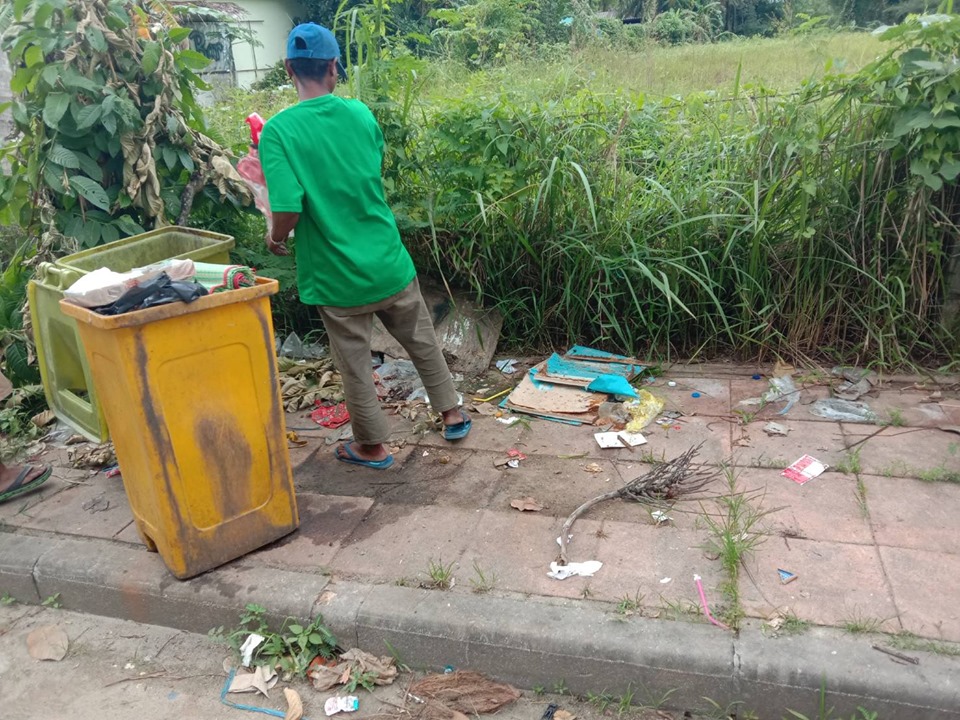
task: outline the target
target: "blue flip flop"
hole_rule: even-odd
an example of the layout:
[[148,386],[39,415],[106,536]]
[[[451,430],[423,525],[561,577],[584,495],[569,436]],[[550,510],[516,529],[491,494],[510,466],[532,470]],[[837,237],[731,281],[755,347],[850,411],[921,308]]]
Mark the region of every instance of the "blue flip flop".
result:
[[[342,462],[363,466],[375,469],[386,469],[393,465],[394,459],[392,455],[388,455],[385,459],[378,461],[366,460],[355,454],[351,448],[353,441],[342,444],[334,449],[335,457]],[[342,455],[339,451],[342,447],[347,456]]]
[[445,425],[443,435],[445,440],[449,441],[453,441],[461,439],[465,437],[469,434],[471,428],[472,422],[465,412],[461,410],[462,422],[452,425]]
[[46,482],[50,477],[53,469],[49,467],[40,468],[42,471],[40,475],[27,483],[26,480],[30,473],[37,468],[28,465],[23,467],[14,482],[4,491],[0,495],[0,503],[7,501],[19,496],[33,491]]

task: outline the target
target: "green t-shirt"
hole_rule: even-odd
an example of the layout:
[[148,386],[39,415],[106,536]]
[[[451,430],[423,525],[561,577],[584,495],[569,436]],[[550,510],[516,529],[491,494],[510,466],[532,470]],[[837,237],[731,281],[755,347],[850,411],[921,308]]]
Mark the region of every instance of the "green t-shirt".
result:
[[381,177],[384,143],[382,132],[370,110],[362,102],[328,95],[300,102],[268,120],[260,138],[259,153],[267,184],[272,211],[301,213],[296,229],[296,258],[299,293],[303,303],[348,308],[377,302],[403,290],[417,275],[411,257],[402,243],[392,212],[386,202]]

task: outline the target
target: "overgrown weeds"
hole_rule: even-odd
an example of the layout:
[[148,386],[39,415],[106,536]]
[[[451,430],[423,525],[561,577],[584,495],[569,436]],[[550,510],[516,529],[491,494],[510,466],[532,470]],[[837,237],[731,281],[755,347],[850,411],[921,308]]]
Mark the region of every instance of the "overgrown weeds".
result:
[[726,601],[719,613],[725,623],[734,629],[738,628],[744,613],[740,600],[739,584],[740,572],[747,555],[754,551],[763,541],[763,522],[766,516],[775,510],[762,509],[762,495],[738,489],[736,477],[732,469],[727,469],[728,492],[716,500],[715,508],[711,510],[704,508],[700,521],[710,534],[705,546],[706,551],[719,560],[725,576],[719,587]]
[[[212,629],[209,636],[227,645],[240,657],[240,648],[248,637],[253,633],[263,636],[265,640],[252,652],[253,664],[279,667],[285,672],[302,677],[313,659],[318,656],[327,659],[333,658],[337,650],[336,639],[323,623],[323,619],[320,614],[310,623],[304,624],[293,618],[286,618],[278,630],[271,629],[266,619],[267,609],[257,604],[247,604],[237,627],[226,632],[223,627]],[[356,677],[356,685],[366,687],[364,677]]]

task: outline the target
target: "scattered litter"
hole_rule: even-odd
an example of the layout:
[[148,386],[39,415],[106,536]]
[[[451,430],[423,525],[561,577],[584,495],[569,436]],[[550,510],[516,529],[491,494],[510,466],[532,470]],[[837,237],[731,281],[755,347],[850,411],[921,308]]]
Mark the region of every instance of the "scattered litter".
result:
[[284,720],[302,720],[303,716],[303,703],[298,693],[291,688],[284,688],[283,692],[288,706],[288,708],[284,716]]
[[517,370],[516,365],[518,361],[515,359],[504,359],[496,362],[496,366],[502,373],[507,375],[515,373]]
[[480,403],[490,402],[507,394],[511,392],[512,388],[508,388],[491,396],[482,398],[473,398],[474,402],[482,402]]
[[663,427],[669,427],[674,424],[673,421],[682,417],[682,413],[675,411],[664,411],[655,421],[655,423]]
[[777,571],[781,584],[788,584],[796,580],[798,576],[794,573],[783,569],[778,569]]
[[702,607],[705,615],[712,624],[723,629],[729,630],[730,628],[714,618],[710,612],[703,587],[701,577],[695,573],[694,577],[694,581],[697,587]]
[[526,511],[535,512],[540,512],[544,507],[532,497],[526,496],[528,497],[518,498],[511,501],[510,506],[522,512]]
[[607,432],[595,433],[594,436],[599,446],[604,449],[611,448],[622,448],[627,447],[629,448],[644,444],[648,442],[643,435],[639,433],[633,433],[623,432],[619,433],[610,431],[612,432]]
[[312,420],[323,427],[331,429],[336,429],[341,427],[350,421],[350,416],[345,403],[342,402],[335,405],[324,405],[322,401],[318,400],[316,402],[317,408],[312,412],[310,416]]
[[277,363],[283,404],[286,411],[291,412],[313,409],[319,402],[337,402],[343,398],[341,376],[336,372],[330,359],[305,361],[299,361],[279,356]]
[[470,671],[458,671],[448,674],[431,674],[410,686],[409,693],[426,701],[470,717],[476,714],[492,713],[520,698],[521,692],[509,685],[496,682],[479,673]]
[[866,403],[847,400],[839,398],[832,398],[818,400],[810,406],[810,413],[830,420],[851,422],[874,423],[879,419]]
[[558,710],[558,706],[554,703],[550,703],[545,710],[542,716],[541,715],[541,720],[554,720],[555,714]]
[[117,460],[112,442],[99,445],[89,445],[85,444],[81,446],[75,445],[69,448],[67,452],[68,459],[74,468],[83,469],[98,469],[116,464]]
[[761,396],[740,401],[739,405],[757,405],[762,406],[786,400],[786,405],[778,412],[779,416],[788,413],[799,397],[800,392],[789,375],[779,375],[770,379],[768,390]]
[[37,628],[29,633],[26,640],[29,655],[35,660],[60,662],[66,655],[69,645],[69,640],[67,635],[59,626],[49,625]]
[[603,467],[598,464],[594,462],[589,464],[584,467],[584,470],[594,474],[603,472]]
[[48,409],[33,416],[30,421],[34,425],[39,428],[42,428],[52,423],[56,420],[56,417],[52,410]]
[[351,677],[362,675],[370,676],[375,685],[388,685],[393,683],[398,673],[394,658],[386,656],[378,657],[358,649],[354,648],[340,655],[341,662],[333,666],[318,664],[311,666],[307,673],[313,684],[314,688],[320,691],[327,691],[335,686],[348,683]]
[[600,405],[598,413],[598,422],[604,424],[611,424],[620,427],[624,426],[630,419],[630,415],[622,402],[605,402]]
[[527,456],[516,449],[509,449],[507,452],[508,457],[514,458],[518,460],[526,460]]
[[877,374],[869,370],[857,367],[846,367],[838,366],[831,369],[831,375],[843,378],[844,382],[832,389],[834,394],[837,398],[850,401],[855,401],[871,390],[877,379]]
[[520,418],[516,416],[509,416],[507,417],[498,417],[497,420],[498,422],[508,426],[511,426],[520,421]]
[[692,398],[699,398],[701,397],[701,393],[699,392],[695,392],[691,393],[691,395]]
[[406,401],[416,399],[415,394],[424,387],[414,364],[409,360],[401,359],[387,361],[379,366],[374,374],[375,382],[379,387],[378,394],[384,399],[398,401]]
[[639,400],[627,402],[625,406],[632,418],[626,425],[626,431],[633,433],[638,433],[663,411],[665,402],[645,389],[639,391]]
[[668,381],[667,385],[669,386],[667,387],[676,387],[677,385],[678,384],[674,381]]
[[444,668],[444,674],[451,674],[456,671],[456,668],[452,665],[446,665]]
[[495,405],[488,403],[475,403],[472,407],[473,410],[479,414],[485,416],[497,416],[501,412]]
[[513,469],[518,469],[520,462],[518,458],[507,459],[507,466]]
[[661,510],[655,510],[651,512],[651,517],[655,522],[657,526],[659,526],[670,522],[672,519],[665,511]]
[[290,446],[296,448],[302,447],[308,444],[308,441],[301,439],[297,433],[293,431],[288,431],[286,434],[286,438]]
[[336,714],[340,712],[353,712],[359,710],[359,699],[355,696],[334,696],[329,698],[325,701],[324,708],[325,713],[328,717]]
[[767,422],[763,428],[764,432],[771,436],[786,436],[791,429],[783,425],[775,422]]
[[753,380],[758,381],[762,379],[762,376],[759,374],[754,374],[752,377]]
[[[557,544],[561,546],[563,545],[561,538],[559,535],[556,539]],[[568,534],[567,539],[568,544],[569,542],[573,541],[573,536],[572,534]]]
[[660,579],[660,584],[667,584],[671,582],[672,578],[669,577],[665,577]]
[[915,665],[920,665],[920,659],[914,656],[910,656],[885,647],[877,644],[873,644],[872,648],[888,655],[892,658],[898,660]]
[[548,576],[555,579],[562,580],[575,576],[589,577],[593,575],[602,568],[603,563],[595,560],[589,560],[589,561],[569,563],[565,565],[561,565],[555,561],[551,562],[550,569]]
[[241,658],[241,662],[244,667],[250,667],[253,655],[258,646],[264,642],[265,637],[255,633],[251,633],[240,647]]
[[265,666],[258,666],[252,671],[246,671],[242,669],[234,675],[228,689],[228,693],[247,693],[258,692],[269,698],[268,691],[274,687],[279,680],[276,671]]
[[808,454],[803,456],[781,472],[781,475],[801,485],[821,475],[829,466],[817,460]]
[[576,720],[577,716],[576,715],[565,710],[558,710],[554,712],[553,720]]
[[328,352],[326,347],[316,344],[304,344],[295,332],[291,332],[284,341],[279,350],[278,354],[282,357],[298,360],[314,360],[321,359],[327,356]]
[[[703,445],[702,441],[672,460],[659,463],[643,475],[632,480],[619,489],[599,495],[583,503],[567,517],[561,529],[561,540],[569,533],[578,518],[596,505],[606,500],[621,499],[647,503],[668,499],[676,499],[685,494],[694,493],[700,490],[719,475],[719,469],[702,466],[691,470],[691,464]],[[566,543],[561,541],[560,562],[567,562]]]

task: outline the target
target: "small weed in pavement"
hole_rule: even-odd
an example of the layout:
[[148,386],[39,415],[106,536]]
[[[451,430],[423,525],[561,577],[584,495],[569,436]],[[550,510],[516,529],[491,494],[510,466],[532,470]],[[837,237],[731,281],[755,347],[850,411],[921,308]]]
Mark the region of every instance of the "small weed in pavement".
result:
[[890,637],[889,644],[895,648],[913,651],[923,651],[945,656],[960,657],[960,644],[942,643],[919,637],[908,631],[903,631]]
[[444,565],[441,559],[435,561],[430,559],[427,570],[428,580],[421,584],[424,588],[446,590],[451,588],[454,583],[453,570],[454,562]]
[[886,426],[899,427],[905,426],[906,424],[902,409],[898,408],[894,408],[889,411],[887,420],[881,424]]
[[614,702],[614,697],[605,691],[599,693],[587,692],[587,701],[592,705],[603,715]]
[[842,459],[836,464],[836,469],[843,474],[851,474],[856,475],[860,473],[862,469],[860,455],[862,448],[857,448],[856,450],[848,451]]
[[670,600],[661,596],[661,608],[666,619],[677,620],[694,620],[699,621],[701,618],[701,611],[698,605],[686,600]]
[[[787,709],[788,717],[784,720],[844,720],[835,716],[833,707],[827,707],[826,683],[825,676],[822,680],[818,700],[817,714],[811,717],[794,710]],[[858,706],[857,712],[850,716],[849,720],[878,720],[878,713],[870,711]]]
[[4,593],[2,597],[0,597],[0,606],[9,606],[14,604],[18,601],[8,593]]
[[627,689],[618,699],[618,704],[617,713],[618,717],[621,717],[632,710],[633,702],[636,691],[632,689],[629,683]]
[[913,469],[902,460],[896,460],[887,465],[881,470],[881,474],[886,477],[902,478],[903,477],[911,477],[913,473]]
[[883,619],[861,615],[858,611],[853,614],[843,622],[843,628],[848,632],[855,634],[865,634],[878,632],[884,621]]
[[54,609],[58,609],[62,607],[61,598],[61,593],[58,592],[48,597],[42,602],[42,606]]
[[477,561],[473,562],[474,576],[470,581],[472,587],[475,593],[485,593],[493,589],[498,579],[496,573],[489,571],[484,571]]
[[532,689],[535,695],[539,697],[545,695],[545,687],[541,685],[535,685]]
[[554,684],[553,690],[554,694],[561,695],[569,695],[569,689],[566,684],[564,679],[562,679]]
[[616,612],[623,617],[628,617],[634,615],[641,614],[642,610],[642,605],[644,597],[638,590],[633,597],[625,594],[618,602],[616,608]]
[[868,516],[867,493],[866,487],[862,479],[858,476],[857,478],[856,495],[861,514],[864,518]]
[[960,484],[960,471],[953,470],[949,470],[944,465],[918,472],[919,479],[928,482],[942,482],[947,483]]
[[708,697],[703,697],[703,699],[710,707],[704,717],[713,720],[729,720],[732,718],[736,720],[759,720],[759,717],[751,711],[744,711],[739,708],[744,704],[743,701],[735,701],[723,706],[719,703]]

